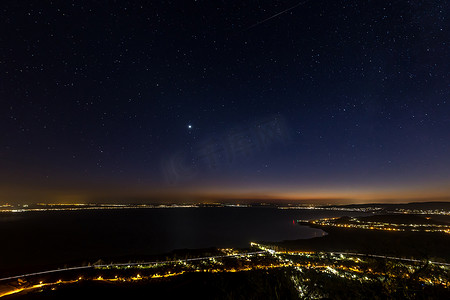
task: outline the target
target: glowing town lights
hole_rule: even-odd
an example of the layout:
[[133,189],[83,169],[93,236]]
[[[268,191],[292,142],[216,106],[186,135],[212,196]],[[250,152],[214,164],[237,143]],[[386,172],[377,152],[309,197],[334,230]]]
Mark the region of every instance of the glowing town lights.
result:
[[[371,260],[377,259],[389,260],[404,266],[407,271],[402,276],[407,277],[423,266],[423,261],[405,258],[374,255],[363,253],[298,251],[279,249],[269,245],[264,245],[252,242],[253,252],[247,252],[241,253],[234,249],[228,248],[219,250],[224,254],[218,255],[183,259],[185,260],[176,259],[169,261],[129,263],[101,265],[94,265],[89,268],[96,271],[94,277],[84,276],[84,280],[101,280],[107,282],[136,282],[140,280],[148,280],[178,276],[187,273],[230,273],[245,272],[253,270],[267,270],[287,267],[300,272],[304,270],[314,270],[321,273],[340,278],[364,281],[371,281],[382,276],[392,276],[392,274],[386,274],[369,264]],[[52,282],[45,280],[33,285],[33,275],[29,274],[22,277],[27,277],[27,281],[19,281],[19,287],[10,286],[11,291],[3,291],[0,297],[24,291],[29,291],[47,286],[56,289],[58,284],[68,284],[77,282],[77,280],[71,280]],[[441,276],[437,276],[435,272],[430,275],[423,276],[418,279],[422,284],[449,286],[448,278]],[[439,270],[443,274],[450,271],[450,264],[430,261],[426,264],[431,267],[433,271]],[[117,272],[124,271],[112,277],[111,273],[112,269]],[[227,264],[231,259],[235,263]],[[133,272],[134,277],[127,275]],[[17,278],[9,279],[17,282]],[[56,272],[62,272],[59,268]],[[74,278],[82,279],[82,276]]]
[[326,218],[322,219],[306,221],[302,223],[312,224],[320,226],[331,226],[345,228],[352,228],[372,230],[397,231],[413,231],[436,232],[440,232],[448,234],[450,233],[450,225],[434,224],[402,224],[383,222],[375,222],[365,221],[359,220],[354,218],[350,219],[349,223],[339,223],[335,221],[337,218]]

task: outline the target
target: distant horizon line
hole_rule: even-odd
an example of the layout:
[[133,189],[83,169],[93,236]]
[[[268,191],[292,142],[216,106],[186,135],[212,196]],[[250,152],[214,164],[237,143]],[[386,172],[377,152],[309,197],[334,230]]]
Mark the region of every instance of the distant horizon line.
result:
[[247,202],[241,202],[231,201],[228,199],[221,199],[223,200],[207,201],[188,201],[182,202],[178,201],[170,202],[165,201],[157,202],[156,201],[150,202],[81,202],[77,203],[49,202],[10,203],[0,203],[0,208],[13,207],[19,206],[23,207],[34,206],[113,206],[121,207],[126,206],[166,206],[209,205],[233,205],[237,206],[250,205],[255,205],[294,206],[337,206],[380,205],[396,205],[419,204],[437,204],[450,203],[450,199],[448,200],[413,201],[402,201],[394,202],[395,200],[387,202],[382,202],[378,201],[372,202],[335,203],[326,203],[298,202],[301,201],[306,201],[302,199],[298,200],[274,199],[252,199]]

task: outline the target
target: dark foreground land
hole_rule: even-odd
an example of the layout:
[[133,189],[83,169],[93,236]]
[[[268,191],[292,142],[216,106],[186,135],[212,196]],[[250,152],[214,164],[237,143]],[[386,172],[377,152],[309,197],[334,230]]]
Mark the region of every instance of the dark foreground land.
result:
[[440,233],[393,232],[369,231],[358,229],[334,228],[328,228],[324,230],[329,234],[322,237],[305,240],[286,241],[272,244],[280,249],[306,251],[324,251],[331,252],[335,251],[364,253],[421,259],[427,259],[437,261],[450,261],[450,236]]
[[312,269],[300,272],[292,268],[285,268],[266,271],[253,271],[233,273],[209,274],[211,273],[188,274],[168,279],[144,281],[137,283],[113,283],[88,281],[71,285],[63,286],[53,289],[48,288],[29,294],[10,296],[10,299],[80,299],[84,298],[99,299],[449,299],[450,291],[443,287],[430,286],[417,282],[402,279],[374,281],[367,283],[318,272]]
[[[88,270],[76,271],[12,280],[2,287],[19,292],[8,295],[4,294],[6,299],[71,299],[90,298],[113,299],[311,299],[450,299],[450,235],[448,231],[449,223],[422,216],[375,215],[370,217],[326,219],[305,221],[299,223],[326,231],[328,235],[318,238],[277,243],[252,243],[252,249],[213,249],[179,253],[171,261],[148,265],[97,265]],[[191,260],[186,258],[195,256],[204,258]]]
[[88,297],[95,299],[294,299],[296,292],[290,284],[284,273],[276,272],[267,273],[263,272],[242,272],[231,274],[226,273],[222,274],[188,274],[168,279],[151,280],[137,283],[120,283],[96,282],[90,281],[62,287],[55,290],[46,290],[42,292],[30,294],[22,296],[11,297],[11,299],[80,299]]

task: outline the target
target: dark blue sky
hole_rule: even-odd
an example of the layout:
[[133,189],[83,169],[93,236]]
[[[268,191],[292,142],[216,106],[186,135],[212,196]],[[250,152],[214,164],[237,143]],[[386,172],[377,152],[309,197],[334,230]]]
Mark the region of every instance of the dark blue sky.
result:
[[155,197],[164,193],[242,197],[307,198],[348,199],[352,201],[387,200],[441,199],[450,196],[450,62],[449,1],[334,1],[312,0],[303,3],[292,1],[93,1],[83,4],[73,1],[3,1],[0,5],[0,127],[0,201],[92,201],[99,198]]

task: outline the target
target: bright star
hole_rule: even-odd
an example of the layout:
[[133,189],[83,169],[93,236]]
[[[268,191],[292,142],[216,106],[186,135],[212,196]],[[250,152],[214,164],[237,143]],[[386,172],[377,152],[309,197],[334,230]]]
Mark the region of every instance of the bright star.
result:
[[192,129],[192,125],[189,124],[188,127],[188,129]]

